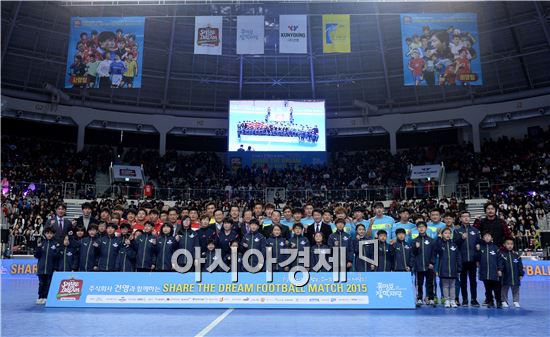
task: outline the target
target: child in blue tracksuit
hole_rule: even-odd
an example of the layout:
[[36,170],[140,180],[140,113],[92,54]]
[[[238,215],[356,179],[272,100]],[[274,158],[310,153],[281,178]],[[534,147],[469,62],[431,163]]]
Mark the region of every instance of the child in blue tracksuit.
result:
[[422,297],[423,299],[423,294],[424,280],[426,280],[427,299],[426,303],[435,307],[434,296],[434,284],[433,280],[434,276],[434,250],[436,242],[426,234],[427,230],[427,224],[423,221],[418,221],[417,224],[418,236],[413,241],[413,253],[415,262],[414,267],[416,271],[417,299],[417,307],[423,304]]
[[136,252],[136,270],[139,272],[148,272],[155,269],[156,259],[155,252],[155,248],[157,243],[156,238],[152,231],[154,224],[148,221],[144,225],[143,233],[135,238],[132,243],[132,247]]
[[55,266],[58,253],[58,242],[54,240],[55,230],[53,227],[46,227],[44,230],[45,239],[40,241],[37,245],[34,256],[38,260],[37,267],[37,275],[39,279],[38,298],[35,304],[45,304],[48,295],[49,289]]
[[266,247],[271,247],[272,252],[271,255],[277,263],[272,266],[272,270],[275,272],[288,271],[288,266],[283,268],[280,265],[281,262],[285,261],[286,257],[284,253],[283,255],[280,250],[288,248],[288,242],[282,235],[282,225],[275,224],[272,228],[271,235],[266,241]]
[[[381,228],[377,233],[378,239],[378,266],[371,264],[371,270],[379,272],[387,272],[392,271],[393,265],[392,267],[394,257],[393,248],[390,244],[386,242],[387,236],[387,232]],[[374,260],[374,245],[370,245],[369,257]]]
[[328,244],[330,248],[337,247],[337,248],[344,247],[346,254],[346,267],[348,270],[352,267],[353,255],[353,248],[352,237],[347,233],[344,230],[346,223],[345,219],[338,218],[335,222],[336,227],[336,231],[330,235],[328,240]]
[[178,243],[176,239],[173,235],[173,226],[169,223],[164,223],[161,228],[161,234],[158,236],[155,254],[156,256],[156,271],[167,272],[172,271],[172,263],[171,261],[173,253],[178,249]]
[[80,271],[87,272],[97,270],[97,259],[99,251],[99,240],[97,236],[98,229],[96,224],[90,224],[88,227],[88,236],[83,238],[79,241],[77,245],[78,255],[78,270]]
[[201,254],[207,250],[207,245],[209,240],[216,240],[217,236],[215,223],[214,225],[210,225],[210,219],[208,215],[202,215],[200,222],[200,228],[195,232],[198,237],[198,244],[201,249]]
[[506,308],[509,307],[508,302],[508,293],[511,288],[512,291],[514,307],[518,308],[520,307],[519,298],[519,293],[520,283],[524,273],[521,257],[518,253],[513,251],[514,245],[514,241],[511,239],[505,239],[504,245],[506,250],[501,255],[502,274],[503,272],[502,281],[502,285],[501,296],[502,306]]
[[[136,253],[132,246],[130,238],[130,234],[122,234],[122,245],[119,251],[118,255],[116,259],[116,270],[124,272],[131,272],[135,271],[135,261]],[[121,231],[126,228],[131,230],[131,226],[127,223],[123,223],[120,227],[121,227]]]
[[396,240],[393,245],[394,258],[393,263],[393,270],[400,272],[410,272],[412,269],[414,261],[412,252],[412,248],[407,241],[407,233],[405,228],[396,228],[395,234]]
[[502,276],[502,259],[500,255],[498,247],[492,242],[492,235],[488,230],[483,233],[483,239],[482,243],[477,245],[477,260],[479,264],[479,278],[484,284],[488,298],[486,299],[487,307],[494,307],[493,299],[497,301],[497,308],[502,308],[501,299],[501,287],[500,276]]
[[232,264],[232,253],[235,252],[236,260],[236,264],[237,272],[244,272],[243,264],[242,259],[243,261],[243,255],[239,251],[240,246],[239,241],[235,240],[230,243],[230,253],[225,256],[224,259],[225,264],[231,268]]
[[[322,267],[320,263],[321,257],[324,255],[326,262],[331,255],[331,251],[328,245],[324,244],[324,234],[321,232],[316,232],[314,235],[314,245],[310,249],[310,272],[327,272],[329,268]],[[318,269],[314,270],[315,266]],[[316,265],[319,264],[319,266]]]
[[458,247],[451,239],[451,228],[446,228],[441,231],[442,238],[437,243],[435,253],[439,260],[438,272],[443,289],[443,296],[445,299],[445,307],[447,308],[451,307],[454,308],[458,307],[455,301],[456,296],[455,291],[456,283],[456,279],[462,267],[461,254]]
[[289,241],[289,248],[297,251],[296,259],[291,263],[290,268],[300,265],[303,267],[304,263],[301,263],[300,252],[304,251],[306,247],[310,247],[310,242],[303,234],[304,225],[300,222],[298,222],[293,225],[292,230],[293,230],[293,234]]
[[222,251],[222,255],[225,256],[230,253],[230,244],[231,242],[239,239],[239,235],[237,233],[234,229],[234,221],[230,218],[224,218],[222,225],[222,230],[218,232],[217,238],[219,247]]
[[69,238],[69,236],[65,236],[62,246],[59,247],[57,260],[56,271],[60,271],[64,272],[76,270],[77,268],[76,252],[76,248],[77,242]]
[[[265,260],[265,254],[266,240],[264,236],[259,231],[259,223],[257,219],[252,219],[249,224],[250,231],[244,236],[241,242],[241,245],[244,252],[248,250],[254,249],[259,251],[263,255]],[[251,255],[249,259],[250,265],[252,267],[258,266],[260,262],[258,257],[255,255]],[[263,268],[263,265],[260,267]]]
[[365,272],[369,271],[368,265],[367,261],[359,259],[360,254],[360,250],[362,250],[362,256],[367,257],[368,251],[367,244],[363,244],[361,247],[361,242],[368,240],[366,233],[366,228],[364,224],[361,223],[356,226],[356,237],[353,241],[354,265],[354,271],[359,272]]
[[478,307],[480,306],[477,300],[477,275],[476,252],[476,247],[481,241],[480,233],[478,229],[470,224],[470,214],[467,210],[460,213],[460,228],[456,229],[453,236],[453,240],[458,246],[461,252],[462,264],[460,275],[460,282],[463,306],[468,306],[468,279],[470,284],[470,305],[473,307]]
[[117,229],[117,225],[112,223],[108,223],[106,230],[106,234],[100,238],[98,242],[99,246],[98,263],[98,271],[116,271],[116,259],[118,255],[119,250],[122,245],[121,239],[114,235]]
[[216,255],[216,240],[214,239],[209,239],[207,243],[207,250],[201,254],[205,261],[202,268],[203,273],[204,272],[214,272],[219,271],[217,267],[212,270],[208,270],[208,268],[214,264],[219,257],[217,256]]

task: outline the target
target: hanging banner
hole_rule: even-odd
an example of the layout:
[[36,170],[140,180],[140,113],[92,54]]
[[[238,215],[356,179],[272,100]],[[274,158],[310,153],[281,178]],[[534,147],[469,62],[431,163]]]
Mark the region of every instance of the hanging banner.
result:
[[323,15],[322,19],[323,35],[323,53],[347,53],[351,52],[350,33],[350,15]]
[[141,76],[145,17],[72,17],[71,23],[65,80],[65,88],[141,88]]
[[194,273],[128,273],[56,272],[53,276],[46,304],[47,307],[62,307],[81,308],[100,307],[123,308],[260,308],[355,309],[415,309],[414,290],[411,273],[406,272],[348,273],[346,283],[335,283],[332,279],[332,273],[312,273],[307,284],[300,286],[293,285],[290,281],[287,273],[273,273],[273,282],[267,282],[264,274],[239,273],[239,282],[231,282],[231,275],[227,273],[203,273],[201,283],[196,283]]
[[279,22],[279,53],[293,53],[297,54],[302,53],[307,53],[307,15],[280,15]]
[[473,13],[407,13],[401,15],[401,23],[403,58],[404,85],[428,86],[483,85],[481,68],[479,38],[477,27],[477,15]]
[[194,54],[218,55],[222,55],[222,33],[223,17],[219,16],[197,16],[195,19]]
[[417,165],[412,167],[411,174],[411,179],[424,179],[428,178],[433,179],[439,179],[439,178],[441,167],[440,165]]
[[236,38],[237,42],[237,54],[264,54],[264,16],[237,16],[237,34]]

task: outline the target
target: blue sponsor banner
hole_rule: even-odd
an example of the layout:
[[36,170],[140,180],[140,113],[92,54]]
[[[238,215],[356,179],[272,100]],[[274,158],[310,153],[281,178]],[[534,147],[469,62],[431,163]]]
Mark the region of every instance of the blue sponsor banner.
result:
[[141,74],[143,55],[144,31],[145,17],[72,17],[65,78],[65,88],[81,87],[96,88],[141,88]]
[[545,281],[550,282],[550,260],[528,260],[522,257],[522,262],[525,274],[522,282],[527,281]]
[[326,152],[266,152],[245,151],[241,152],[229,152],[227,155],[228,163],[231,167],[236,168],[248,166],[249,167],[255,166],[260,168],[266,165],[271,169],[283,169],[289,167],[294,167],[308,165],[324,165],[326,162]]
[[1,275],[3,279],[8,278],[36,278],[37,266],[37,260],[34,258],[25,259],[21,258],[17,258],[13,259],[1,259]]
[[402,50],[403,54],[404,85],[417,85],[426,86],[443,85],[447,86],[464,85],[483,85],[480,56],[479,36],[477,28],[477,14],[473,13],[406,13],[401,15]]
[[346,283],[333,283],[332,273],[311,273],[309,282],[302,287],[292,285],[288,277],[288,273],[273,273],[273,282],[266,282],[266,275],[262,273],[255,274],[239,273],[239,282],[232,283],[230,273],[203,273],[201,283],[195,283],[195,274],[165,273],[112,273],[56,272],[53,277],[47,302],[47,307],[109,307],[132,308],[302,308],[315,309],[338,308],[361,309],[415,309],[414,291],[411,273],[402,272],[374,273],[348,273]]

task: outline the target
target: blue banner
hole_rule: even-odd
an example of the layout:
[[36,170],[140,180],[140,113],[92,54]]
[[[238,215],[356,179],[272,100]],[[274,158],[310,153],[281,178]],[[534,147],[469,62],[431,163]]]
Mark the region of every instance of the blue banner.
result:
[[1,266],[1,274],[2,278],[36,278],[37,266],[37,260],[34,258],[25,259],[21,258],[16,259],[2,259]]
[[228,165],[235,169],[246,166],[250,167],[254,166],[262,168],[265,164],[271,169],[284,169],[290,167],[295,167],[309,165],[324,165],[326,162],[326,152],[264,152],[245,151],[241,152],[227,152]]
[[550,260],[528,260],[522,257],[522,262],[525,274],[522,282],[525,281],[546,281],[550,282]]
[[346,283],[334,283],[332,273],[311,273],[309,283],[302,287],[295,286],[288,280],[288,273],[273,273],[273,282],[267,283],[265,274],[239,273],[239,282],[232,283],[230,273],[203,273],[201,282],[196,284],[194,273],[114,273],[56,272],[53,277],[47,302],[47,307],[80,307],[163,308],[299,308],[319,309],[326,308],[373,309],[415,309],[414,291],[411,273],[402,272],[372,273],[348,273]]
[[144,32],[145,17],[72,17],[65,78],[65,88],[81,87],[96,88],[141,88],[141,74],[143,54]]
[[439,85],[451,86],[460,85],[483,85],[480,56],[479,36],[477,28],[477,15],[473,13],[406,13],[401,15],[401,25],[403,53],[404,85],[430,86]]

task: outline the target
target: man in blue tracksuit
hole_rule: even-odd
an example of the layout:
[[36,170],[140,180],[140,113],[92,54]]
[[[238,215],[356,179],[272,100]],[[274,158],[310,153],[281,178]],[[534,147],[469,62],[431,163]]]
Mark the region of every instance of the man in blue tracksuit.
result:
[[468,290],[467,283],[469,278],[470,286],[470,303],[472,307],[479,307],[480,305],[477,300],[477,278],[476,249],[476,245],[480,243],[481,239],[479,230],[470,224],[470,213],[467,211],[462,211],[460,214],[459,220],[461,224],[460,228],[454,230],[453,240],[459,247],[461,254],[462,266],[460,274],[460,280],[462,299],[463,299],[462,306],[468,306]]
[[96,235],[97,235],[97,225],[91,223],[88,227],[88,236],[83,238],[79,241],[77,246],[78,254],[78,270],[87,272],[97,270],[97,260],[99,253],[99,240]]
[[492,241],[492,235],[490,231],[485,231],[482,236],[483,240],[477,247],[477,260],[479,263],[479,278],[484,284],[486,290],[487,300],[486,298],[487,307],[494,307],[494,303],[493,300],[496,300],[497,308],[502,308],[501,299],[501,285],[500,278],[502,275],[502,259],[500,255],[499,248]]
[[417,307],[423,304],[422,297],[423,299],[423,294],[424,280],[426,280],[427,296],[428,299],[426,304],[435,305],[434,298],[434,284],[433,280],[434,276],[434,256],[435,240],[426,235],[427,225],[424,221],[417,222],[417,227],[419,234],[413,241],[413,252],[415,264],[414,265],[416,272],[417,296]]
[[397,228],[395,233],[396,239],[393,245],[394,258],[393,267],[393,271],[404,272],[411,272],[414,262],[412,251],[413,251],[412,247],[406,240],[406,228]]
[[173,226],[169,223],[164,223],[161,228],[161,232],[159,236],[158,236],[155,254],[156,256],[156,271],[167,272],[173,271],[172,265],[171,261],[173,253],[178,249],[178,242],[173,235]]
[[345,219],[339,218],[335,220],[336,231],[330,235],[328,240],[328,244],[331,250],[335,247],[339,248],[344,246],[346,254],[346,267],[348,270],[352,267],[353,257],[353,241],[351,236],[343,230],[346,225]]
[[502,299],[502,307],[509,307],[508,300],[508,293],[511,288],[512,290],[514,307],[518,308],[520,307],[519,300],[519,289],[521,280],[524,275],[523,265],[520,254],[513,251],[514,245],[513,239],[507,238],[504,243],[505,251],[500,254],[502,259],[501,264],[503,268],[501,299]]
[[[262,254],[265,260],[265,254],[266,240],[264,236],[259,231],[259,223],[257,219],[252,219],[249,224],[250,231],[244,236],[241,242],[241,245],[244,252],[253,249],[258,250]],[[256,255],[251,255],[249,259],[250,265],[252,267],[258,266],[260,261]],[[263,264],[261,267],[263,268]]]
[[45,304],[47,297],[56,262],[56,258],[59,248],[58,242],[54,239],[55,233],[55,229],[52,227],[46,227],[44,230],[45,239],[39,242],[35,251],[34,256],[38,260],[37,265],[37,275],[39,279],[38,299],[36,304]]
[[[386,272],[392,271],[392,265],[394,257],[393,248],[390,244],[386,242],[387,234],[385,230],[381,229],[377,232],[378,240],[378,266],[371,265],[371,271]],[[370,250],[369,252],[369,256],[372,260],[374,257],[374,245],[369,245]]]
[[134,239],[132,243],[132,246],[136,252],[136,270],[139,272],[147,272],[151,271],[155,269],[156,260],[155,251],[155,247],[157,243],[156,238],[152,231],[154,224],[148,221],[144,225],[144,229],[143,233]]
[[[136,253],[134,249],[130,240],[130,234],[125,234],[122,238],[122,245],[119,251],[116,261],[116,270],[124,272],[131,272],[135,271],[135,263]],[[131,231],[131,227],[128,223],[124,223],[120,225],[121,229],[126,228]]]
[[118,255],[119,250],[122,245],[121,239],[115,236],[115,232],[117,229],[117,224],[109,223],[106,230],[106,235],[105,235],[99,239],[99,245],[98,268],[99,271],[112,271],[116,270],[116,259]]
[[442,287],[442,294],[445,299],[445,307],[447,308],[451,307],[456,309],[457,305],[455,300],[456,296],[455,290],[456,288],[456,279],[462,267],[461,254],[458,247],[451,239],[451,228],[445,228],[441,233],[442,237],[436,244],[435,254],[439,259],[439,267],[438,272],[440,279],[440,283]]

